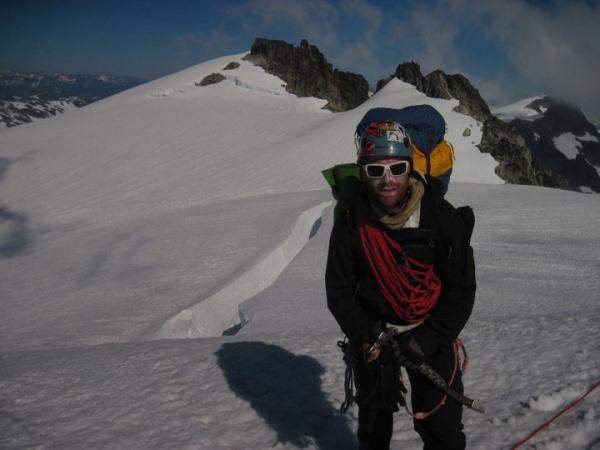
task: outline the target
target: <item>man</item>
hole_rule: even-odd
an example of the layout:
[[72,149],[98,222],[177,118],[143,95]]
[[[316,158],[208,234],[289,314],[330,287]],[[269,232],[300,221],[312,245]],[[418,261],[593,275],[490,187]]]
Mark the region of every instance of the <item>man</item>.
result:
[[[455,342],[471,313],[475,295],[475,270],[472,252],[469,243],[471,228],[442,196],[440,182],[412,171],[411,139],[402,126],[392,122],[371,123],[357,139],[361,189],[353,206],[338,214],[331,233],[326,274],[326,287],[328,307],[349,340],[351,351],[356,357],[354,368],[359,411],[357,436],[360,450],[389,449],[393,425],[393,414],[404,402],[399,370],[389,349],[372,346],[380,332],[391,327],[398,327],[402,333],[397,338],[405,356],[417,364],[425,362],[440,374],[454,390],[462,393],[462,382]],[[462,420],[462,406],[454,400],[448,399],[421,374],[409,371],[412,406],[415,412],[414,427],[424,441],[424,449],[463,449],[465,445]]]

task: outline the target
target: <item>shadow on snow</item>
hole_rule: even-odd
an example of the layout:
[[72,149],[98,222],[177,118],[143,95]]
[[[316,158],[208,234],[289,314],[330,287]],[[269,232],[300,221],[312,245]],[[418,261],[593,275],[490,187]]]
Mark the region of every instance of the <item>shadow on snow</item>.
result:
[[[27,227],[28,217],[22,214],[13,211],[4,205],[0,205],[0,257],[5,258],[13,257],[23,252],[30,243],[31,239],[30,234]],[[3,182],[7,172],[14,163],[28,159],[28,156],[25,157],[12,159],[3,157],[0,157],[0,182]]]
[[320,376],[324,373],[324,369],[318,361],[308,356],[302,355],[297,356],[278,346],[260,342],[224,343],[216,353],[220,366],[231,389],[241,398],[247,401],[277,434],[277,443],[288,443],[296,447],[303,448],[313,445],[322,450],[356,449],[354,436],[346,420],[327,399],[321,388]]
[[30,234],[27,225],[28,220],[27,216],[11,211],[7,207],[0,205],[0,257],[8,258],[16,256],[26,249],[30,242]]

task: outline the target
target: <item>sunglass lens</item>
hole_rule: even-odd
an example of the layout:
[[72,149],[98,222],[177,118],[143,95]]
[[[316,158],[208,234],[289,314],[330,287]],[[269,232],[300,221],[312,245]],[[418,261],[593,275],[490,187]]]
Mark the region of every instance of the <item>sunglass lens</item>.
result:
[[385,167],[380,165],[367,165],[366,167],[367,175],[370,177],[377,178],[382,177],[384,173]]
[[403,175],[407,170],[407,166],[406,162],[398,162],[400,163],[393,164],[389,166],[390,171],[392,175],[397,176]]

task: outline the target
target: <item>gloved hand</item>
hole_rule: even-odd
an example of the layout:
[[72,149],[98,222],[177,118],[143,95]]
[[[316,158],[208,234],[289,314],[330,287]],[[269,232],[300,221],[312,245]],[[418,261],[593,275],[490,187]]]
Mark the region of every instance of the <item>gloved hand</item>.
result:
[[367,363],[370,363],[378,359],[381,353],[381,349],[378,346],[372,347],[372,344],[366,342],[362,344],[363,358]]
[[425,360],[425,355],[420,345],[411,333],[400,341],[400,349],[403,355],[414,364],[418,365],[422,364]]
[[434,355],[438,350],[440,343],[440,335],[435,331],[425,325],[422,325],[408,333],[400,343],[400,348],[407,358],[416,364],[419,365],[425,361],[427,357]]

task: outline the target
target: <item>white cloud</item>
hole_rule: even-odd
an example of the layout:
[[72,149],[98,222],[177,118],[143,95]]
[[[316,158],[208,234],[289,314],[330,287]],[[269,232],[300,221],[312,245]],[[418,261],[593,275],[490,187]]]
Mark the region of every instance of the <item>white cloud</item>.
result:
[[514,81],[511,77],[504,74],[499,74],[491,78],[484,78],[469,73],[459,72],[465,76],[478,91],[491,109],[507,105],[524,98],[538,95],[542,95],[545,93],[533,92],[529,91],[524,87],[515,85]]
[[422,67],[425,73],[436,69],[455,70],[457,66],[458,56],[455,40],[459,31],[459,26],[457,22],[449,18],[449,13],[446,5],[440,3],[436,5],[422,6],[413,9],[397,27],[395,35],[400,42],[405,44],[405,50],[408,50]]
[[342,46],[334,56],[335,63],[338,67],[347,68],[361,74],[367,78],[374,80],[383,78],[393,71],[383,66],[381,62],[368,44],[360,43],[349,43]]
[[352,25],[352,39],[340,39],[340,43],[332,54],[332,59],[338,67],[361,74],[371,81],[383,78],[393,71],[389,67],[385,67],[376,50],[381,45],[381,27],[383,20],[383,13],[378,7],[365,0],[351,0],[343,3],[344,23]]
[[571,101],[593,114],[600,114],[600,44],[600,27],[600,8],[581,2],[557,3],[555,9],[543,10],[520,2],[511,9],[496,6],[491,11],[495,19],[491,30],[503,44],[510,59],[517,69],[529,80],[539,85],[542,89]]
[[362,30],[366,30],[374,35],[379,29],[381,25],[383,17],[383,13],[379,8],[365,0],[351,0],[343,3],[343,9],[344,13],[360,19],[363,25]]
[[[312,43],[318,43],[321,48],[335,48],[338,44],[337,26],[339,21],[339,11],[334,4],[325,0],[306,0],[302,1],[290,0],[251,0],[243,4],[231,7],[231,10],[247,20],[250,15],[269,25],[288,25]],[[245,28],[253,28],[252,24],[247,24]]]
[[534,86],[537,92],[543,92],[565,98],[581,107],[589,113],[600,115],[600,32],[600,7],[581,1],[558,2],[540,7],[522,0],[509,0],[502,2],[483,2],[476,0],[440,0],[415,7],[404,21],[399,21],[393,36],[415,60],[421,64],[425,72],[438,68],[448,71],[461,71],[460,55],[462,50],[456,38],[463,29],[476,30],[481,36],[494,41],[504,51],[514,70],[522,79],[503,81],[502,75],[487,81],[484,90],[488,96],[495,97],[512,85],[512,94],[522,91],[524,85]]

